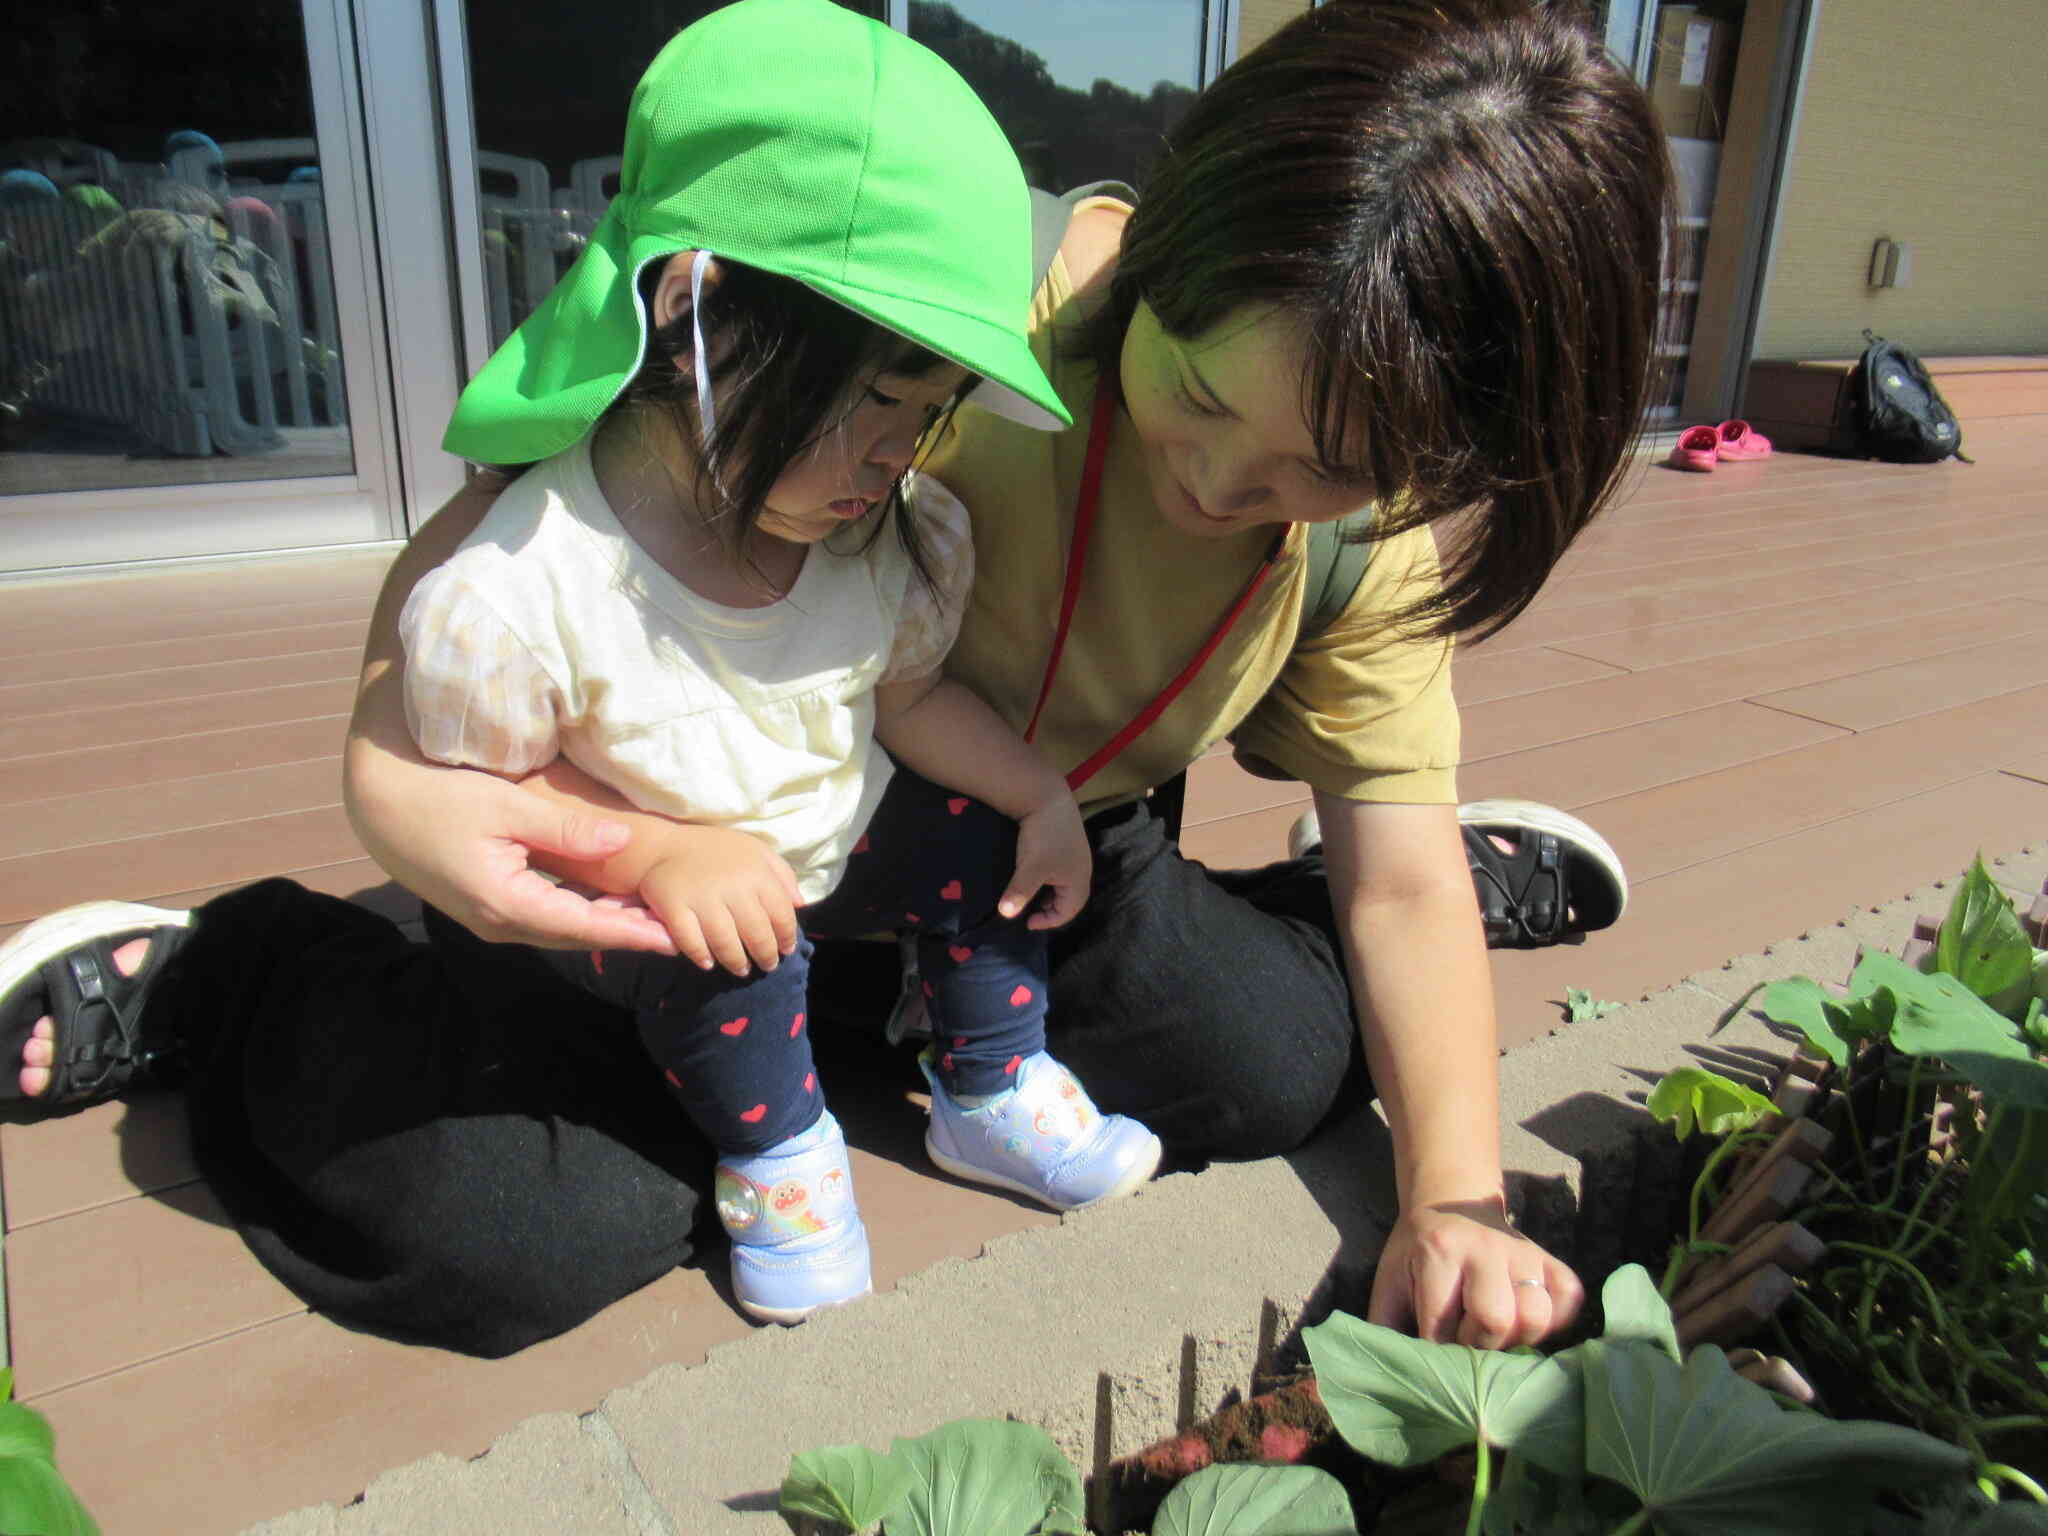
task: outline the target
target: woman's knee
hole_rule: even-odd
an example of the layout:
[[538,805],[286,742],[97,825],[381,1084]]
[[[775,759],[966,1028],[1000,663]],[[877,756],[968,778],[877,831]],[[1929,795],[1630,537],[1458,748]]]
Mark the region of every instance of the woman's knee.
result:
[[1278,1063],[1269,1063],[1264,1071],[1256,1064],[1215,1085],[1208,1114],[1190,1119],[1187,1140],[1159,1131],[1173,1149],[1199,1155],[1245,1159],[1275,1156],[1296,1150],[1313,1137],[1350,1087],[1363,1092],[1363,1072],[1352,1073],[1345,1066],[1296,1072],[1281,1070]]

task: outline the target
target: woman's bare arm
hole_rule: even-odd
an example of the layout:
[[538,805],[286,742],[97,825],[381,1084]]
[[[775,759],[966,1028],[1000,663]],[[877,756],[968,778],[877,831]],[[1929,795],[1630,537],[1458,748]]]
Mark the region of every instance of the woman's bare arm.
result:
[[1380,1257],[1368,1319],[1414,1330],[1425,1338],[1493,1349],[1530,1343],[1569,1324],[1582,1302],[1582,1287],[1571,1269],[1513,1230],[1505,1206],[1499,1132],[1500,1105],[1492,982],[1454,807],[1358,803],[1316,794],[1331,891],[1372,1079],[1393,1141],[1400,1215]]
[[351,824],[371,857],[398,882],[486,940],[562,948],[604,948],[675,952],[665,927],[640,907],[610,900],[592,901],[543,877],[532,861],[537,851],[576,861],[603,860],[627,843],[628,829],[589,809],[539,798],[489,773],[434,763],[419,753],[406,722],[403,699],[403,652],[398,617],[418,578],[447,559],[475,527],[506,482],[488,474],[471,481],[420,529],[390,569],[374,610],[357,697],[344,749],[343,793]]

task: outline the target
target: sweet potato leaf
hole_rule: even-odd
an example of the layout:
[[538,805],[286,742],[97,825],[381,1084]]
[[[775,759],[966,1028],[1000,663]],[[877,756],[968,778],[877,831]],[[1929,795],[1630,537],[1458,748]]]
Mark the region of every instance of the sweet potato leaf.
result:
[[1555,1359],[1426,1342],[1340,1313],[1303,1332],[1321,1396],[1336,1428],[1349,1444],[1370,1459],[1395,1466],[1414,1465],[1479,1441],[1517,1452],[1539,1466],[1570,1476],[1582,1475],[1583,1461],[1580,1391],[1574,1374]]
[[1585,989],[1567,987],[1565,997],[1566,1021],[1572,1023],[1589,1021],[1618,1010],[1622,1005],[1617,1002],[1595,999],[1591,992]]
[[1990,877],[1979,854],[1956,891],[1936,942],[1934,956],[1937,969],[1957,978],[1977,996],[1990,999],[2025,987],[2031,977],[2033,951],[2010,899]]
[[1602,1289],[1603,1338],[1611,1342],[1632,1340],[1650,1344],[1663,1349],[1676,1364],[1682,1360],[1670,1306],[1658,1292],[1655,1282],[1641,1264],[1627,1264],[1612,1272]]
[[888,1536],[1030,1536],[1034,1533],[1081,1533],[1084,1529],[1082,1489],[1074,1467],[1041,1428],[1017,1422],[1001,1420],[955,1420],[917,1439],[896,1439],[889,1456],[909,1469],[910,1483],[896,1510],[887,1517]]
[[39,1412],[11,1401],[0,1404],[0,1530],[15,1536],[98,1536],[98,1526],[54,1466],[54,1438],[47,1422]]
[[1327,1472],[1311,1467],[1241,1464],[1210,1465],[1175,1485],[1162,1503],[1152,1526],[1152,1536],[1356,1536],[1350,1500],[1342,1485]]
[[1876,1494],[1889,1487],[1923,1488],[1969,1468],[1969,1453],[1916,1431],[1872,1421],[1832,1420],[1813,1412],[1782,1409],[1769,1393],[1734,1374],[1720,1348],[1699,1345],[1681,1368],[1659,1349],[1639,1343],[1595,1341],[1585,1344],[1586,1470],[1629,1488],[1650,1512],[1655,1529],[1666,1536],[1757,1536],[1788,1531],[1861,1533]]
[[1902,1054],[1940,1058],[1998,1101],[2030,1109],[2048,1110],[2048,1066],[2037,1061],[2015,1025],[1953,977],[1944,974],[1922,975],[1900,966],[1901,977],[1883,983],[1896,999],[1890,1041]]
[[1810,1044],[1838,1067],[1847,1065],[1852,1031],[1845,1027],[1850,1012],[1809,977],[1797,976],[1774,982],[1764,990],[1762,1007],[1765,1015],[1773,1021],[1800,1030]]
[[1977,1085],[1996,1101],[2029,1109],[2048,1110],[2048,1065],[2035,1061],[2018,1027],[1952,974],[1919,972],[1892,956],[1872,951],[1861,958],[1851,979],[1851,993],[1887,1016],[1890,1044],[1906,1055],[1938,1058]]
[[867,1530],[888,1515],[899,1504],[911,1481],[910,1467],[859,1444],[815,1449],[793,1457],[780,1491],[780,1508],[786,1512],[807,1514],[831,1521],[857,1532]]
[[38,1411],[10,1402],[0,1406],[0,1459],[32,1458],[47,1461],[54,1461],[54,1436],[45,1418]]
[[1988,1100],[2034,1111],[2048,1111],[2048,1066],[2028,1056],[2002,1051],[1952,1050],[1940,1052],[1943,1059],[1959,1073],[1984,1091]]
[[1726,1077],[1697,1067],[1680,1067],[1666,1074],[1649,1094],[1646,1107],[1655,1119],[1672,1124],[1676,1138],[1684,1141],[1696,1127],[1716,1136],[1748,1128],[1773,1109],[1769,1098]]

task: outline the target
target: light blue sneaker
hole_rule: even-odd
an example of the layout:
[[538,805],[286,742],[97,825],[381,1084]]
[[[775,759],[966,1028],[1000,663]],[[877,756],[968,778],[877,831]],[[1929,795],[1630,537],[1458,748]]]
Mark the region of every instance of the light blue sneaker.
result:
[[732,1239],[731,1274],[736,1301],[745,1312],[760,1320],[794,1325],[823,1307],[853,1300],[872,1291],[869,1242],[854,1196],[846,1145],[839,1124],[828,1110],[808,1129],[758,1154],[722,1155],[714,1175],[717,1215]]
[[934,1057],[929,1049],[918,1059],[931,1088],[932,1108],[925,1146],[935,1164],[958,1177],[1022,1194],[1056,1209],[1073,1209],[1130,1193],[1153,1176],[1162,1156],[1161,1142],[1148,1128],[1127,1116],[1102,1114],[1070,1071],[1042,1050],[1018,1062],[1014,1087],[975,1109],[960,1106],[939,1083]]

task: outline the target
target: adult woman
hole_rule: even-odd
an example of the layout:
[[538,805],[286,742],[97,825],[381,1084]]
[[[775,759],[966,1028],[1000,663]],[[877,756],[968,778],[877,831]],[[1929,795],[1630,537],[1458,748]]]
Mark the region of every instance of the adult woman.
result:
[[[1139,1116],[1182,1156],[1269,1154],[1300,1143],[1334,1105],[1360,1050],[1393,1132],[1403,1210],[1382,1262],[1371,1315],[1484,1346],[1530,1341],[1570,1318],[1581,1296],[1570,1270],[1511,1232],[1502,1209],[1491,999],[1451,782],[1457,742],[1445,635],[1499,626],[1521,608],[1614,483],[1646,396],[1667,185],[1662,143],[1642,95],[1581,28],[1518,0],[1338,0],[1309,13],[1225,74],[1182,123],[1140,207],[1083,204],[1037,303],[1037,347],[1077,426],[1032,443],[987,414],[964,410],[930,462],[974,514],[978,583],[950,667],[1081,783],[1097,870],[1092,905],[1055,940],[1050,1039],[1106,1108]],[[236,978],[218,1009],[260,1020],[195,1088],[195,1136],[257,1251],[325,1307],[401,1335],[497,1354],[573,1324],[686,1252],[703,1154],[676,1144],[665,1105],[608,1101],[584,1067],[618,1028],[537,973],[501,988],[489,1018],[453,1017],[433,977],[362,920],[241,892],[202,912],[198,927],[242,933],[241,952],[290,958]],[[348,803],[362,839],[388,871],[478,936],[560,947],[667,948],[667,936],[641,912],[583,900],[528,871],[531,850],[589,859],[616,845],[594,785],[584,811],[418,758],[398,698],[397,612],[412,584],[471,531],[490,492],[480,487],[443,509],[396,565],[378,608],[348,750]],[[1179,859],[1142,797],[1222,737],[1314,787],[1326,853],[1263,871],[1216,877]],[[1379,499],[1367,578],[1337,623],[1299,647],[1304,530]],[[476,941],[446,922],[436,927],[438,964],[465,968]],[[749,935],[739,923],[712,947],[744,966]],[[1146,720],[1194,654],[1208,659]],[[1430,524],[1452,531],[1440,576]]]

